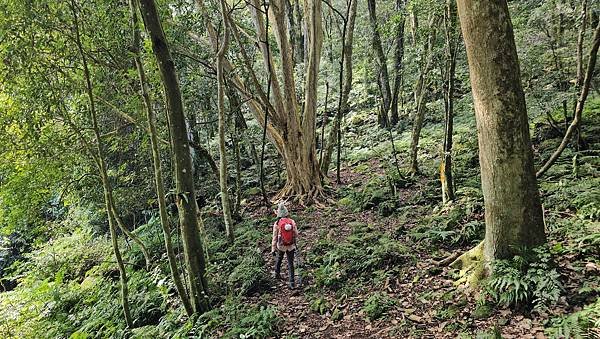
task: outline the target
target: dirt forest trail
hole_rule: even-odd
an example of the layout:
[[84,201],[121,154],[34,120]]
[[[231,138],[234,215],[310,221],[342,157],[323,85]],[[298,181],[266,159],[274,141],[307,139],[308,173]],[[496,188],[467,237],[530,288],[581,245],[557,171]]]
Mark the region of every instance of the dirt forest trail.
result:
[[[301,275],[302,285],[293,290],[289,289],[287,283],[288,272],[286,262],[284,258],[281,272],[283,279],[276,281],[272,291],[272,299],[268,302],[278,308],[280,318],[284,319],[282,337],[295,336],[310,338],[352,338],[385,337],[378,332],[361,317],[356,314],[350,314],[336,322],[332,321],[330,312],[320,314],[311,310],[310,303],[305,293],[305,289],[309,288],[314,283],[313,276],[314,272],[306,262],[300,269],[296,268],[296,280]],[[306,261],[306,255],[319,240],[320,226],[325,225],[332,221],[324,217],[320,211],[307,213],[303,212],[294,214],[299,221],[299,237],[298,252],[302,259]],[[336,234],[327,234],[334,237],[341,242],[351,232],[347,222],[351,217],[339,219],[340,227],[336,229]],[[275,259],[267,252],[263,253],[269,275],[273,275]],[[346,307],[356,303],[361,298],[356,298],[341,306]]]
[[[414,227],[418,220],[408,219],[400,220],[394,217],[383,217],[373,210],[355,212],[347,208],[332,203],[322,208],[302,208],[294,206],[290,208],[292,218],[296,219],[299,230],[299,249],[303,264],[301,271],[303,286],[294,290],[289,289],[287,283],[288,276],[286,258],[282,264],[282,280],[273,280],[266,302],[276,307],[282,323],[280,338],[456,338],[466,327],[471,333],[492,328],[496,322],[505,322],[501,335],[506,338],[544,338],[543,327],[534,319],[528,319],[520,315],[513,316],[511,310],[503,310],[483,319],[478,319],[472,315],[476,306],[476,297],[456,287],[448,268],[439,266],[438,261],[453,252],[430,253],[408,235],[410,228]],[[317,287],[315,283],[315,266],[309,253],[324,238],[328,239],[330,244],[344,243],[352,232],[352,228],[359,223],[370,225],[393,237],[407,247],[413,260],[402,264],[398,274],[377,285],[368,281],[355,293],[341,296],[331,289]],[[366,301],[371,294],[382,292],[395,300],[395,305],[377,320],[369,321],[363,309]],[[272,278],[275,258],[270,256],[270,243],[261,246],[267,272]],[[367,175],[345,170],[343,182],[367,182]],[[423,185],[417,184],[397,192],[401,200],[411,195],[422,194]],[[311,303],[322,297],[329,307],[322,313],[311,309]],[[337,320],[331,318],[335,309],[343,315]],[[466,247],[452,251],[464,251],[470,247]],[[262,297],[255,296],[257,304]],[[403,229],[399,236],[397,229]]]
[[[292,208],[291,215],[297,220],[299,231],[299,243],[298,250],[301,257],[304,262],[300,270],[296,267],[302,277],[302,286],[292,290],[287,287],[288,275],[286,258],[283,260],[281,272],[283,279],[273,282],[269,304],[276,306],[280,317],[283,321],[281,337],[320,338],[388,338],[390,326],[398,325],[399,321],[395,319],[389,322],[384,320],[372,322],[368,321],[361,309],[369,294],[365,293],[344,297],[342,302],[337,301],[334,293],[325,289],[318,291],[317,296],[322,297],[330,304],[343,313],[343,317],[336,321],[332,320],[332,309],[320,314],[311,309],[311,301],[307,296],[307,291],[314,286],[314,271],[306,257],[323,236],[334,243],[344,242],[351,233],[353,223],[361,223],[375,225],[391,230],[399,226],[390,218],[381,219],[374,211],[353,212],[346,208],[331,203],[323,208],[317,209]],[[343,183],[368,181],[368,175],[357,173],[348,169],[344,169],[342,175]],[[269,276],[273,276],[275,259],[270,255],[270,251],[263,250],[263,255]],[[339,188],[333,176],[329,178],[335,192]],[[379,161],[373,161],[374,168],[380,168]]]

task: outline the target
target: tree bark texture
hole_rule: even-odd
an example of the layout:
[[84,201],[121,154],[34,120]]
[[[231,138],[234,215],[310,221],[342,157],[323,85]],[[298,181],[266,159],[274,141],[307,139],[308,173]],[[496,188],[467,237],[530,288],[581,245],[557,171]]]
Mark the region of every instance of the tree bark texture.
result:
[[178,212],[183,242],[184,256],[188,272],[190,297],[192,307],[195,313],[203,313],[209,309],[207,285],[205,274],[205,258],[198,230],[198,215],[194,189],[193,172],[187,126],[185,121],[184,110],[179,85],[173,60],[164,34],[154,0],[140,0],[141,11],[145,26],[152,43],[153,52],[157,61],[166,97],[170,138],[174,163]]
[[383,50],[376,13],[376,4],[375,0],[367,0],[368,5],[369,17],[372,33],[372,46],[376,54],[378,87],[381,95],[381,104],[378,111],[378,120],[380,127],[387,127],[389,123],[388,113],[391,105],[391,93],[389,81],[389,76],[387,66],[387,59]]
[[440,178],[442,190],[442,199],[444,204],[455,199],[452,170],[453,123],[454,115],[453,106],[454,108],[454,90],[456,61],[458,38],[456,23],[457,19],[455,0],[446,0],[444,20],[445,34],[445,53],[446,57],[445,64],[444,95],[445,117],[444,139],[442,159],[440,167]]
[[404,36],[405,18],[404,12],[406,4],[405,0],[396,0],[396,8],[397,12],[402,13],[396,28],[394,60],[394,86],[393,84],[390,112],[390,121],[391,125],[396,125],[399,120],[399,103],[400,89],[402,82],[404,46]]
[[543,244],[546,240],[539,194],[533,164],[533,154],[530,140],[525,99],[521,84],[520,72],[513,31],[506,0],[458,0],[458,12],[467,53],[477,125],[482,188],[484,198],[486,227],[484,255],[486,261],[509,258],[527,248]]
[[161,165],[159,142],[156,124],[156,117],[153,108],[145,72],[141,58],[140,46],[141,40],[139,25],[137,0],[130,0],[131,19],[133,32],[133,37],[132,46],[136,68],[139,80],[143,106],[146,112],[148,126],[147,130],[150,138],[154,172],[155,186],[159,209],[159,214],[165,247],[171,275],[177,292],[188,316],[193,315],[193,309],[181,279],[171,237],[171,232],[165,196],[164,182]]
[[226,235],[229,243],[232,244],[234,240],[233,224],[228,184],[227,161],[225,134],[226,125],[225,108],[225,83],[223,66],[225,55],[228,49],[230,34],[228,16],[223,0],[220,1],[224,31],[224,36],[221,45],[217,51],[217,65],[218,111],[218,127],[220,160],[219,164],[220,192]]
[[428,38],[424,50],[427,52],[422,57],[424,61],[421,64],[419,77],[415,89],[415,97],[416,111],[414,117],[411,138],[410,163],[410,171],[414,174],[418,173],[418,162],[417,158],[418,152],[418,145],[420,137],[420,133],[422,128],[425,114],[425,99],[426,91],[425,89],[428,78],[429,71],[431,70],[433,61],[433,48],[437,31],[438,16],[434,14],[430,17]]
[[341,121],[343,117],[349,110],[348,104],[350,91],[352,87],[353,75],[352,65],[353,61],[353,39],[357,6],[358,0],[350,0],[349,6],[346,12],[346,18],[347,22],[345,32],[342,32],[345,37],[342,48],[342,63],[340,71],[340,76],[342,88],[338,104],[338,109],[333,123],[333,127],[330,131],[328,138],[325,154],[321,163],[321,170],[325,176],[328,172],[334,148],[336,147],[340,148],[341,140]]
[[583,59],[583,43],[585,38],[585,34],[587,23],[587,0],[582,0],[581,9],[581,16],[580,29],[578,34],[577,49],[577,63],[576,84],[578,89],[582,86],[584,78]]

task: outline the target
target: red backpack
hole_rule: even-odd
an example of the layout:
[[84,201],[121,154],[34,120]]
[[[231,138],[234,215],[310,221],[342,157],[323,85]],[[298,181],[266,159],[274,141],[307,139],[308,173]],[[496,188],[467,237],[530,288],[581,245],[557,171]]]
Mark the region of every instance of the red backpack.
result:
[[[287,218],[282,218],[278,220],[277,224],[279,228],[280,240],[281,238],[281,244],[285,246],[293,245],[294,243],[294,233],[293,222],[291,219]],[[290,225],[289,230],[286,230],[286,225]]]

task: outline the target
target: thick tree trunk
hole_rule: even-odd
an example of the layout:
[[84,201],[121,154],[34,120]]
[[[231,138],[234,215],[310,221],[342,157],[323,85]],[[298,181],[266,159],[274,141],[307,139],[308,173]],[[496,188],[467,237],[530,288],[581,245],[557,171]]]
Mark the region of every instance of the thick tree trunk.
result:
[[161,165],[159,142],[156,126],[156,119],[151,100],[140,50],[141,36],[139,28],[137,0],[130,0],[130,7],[132,18],[133,39],[132,46],[134,54],[134,60],[138,74],[140,85],[142,99],[148,122],[148,132],[150,137],[154,172],[155,186],[159,208],[159,213],[167,257],[172,278],[177,292],[189,317],[194,313],[188,296],[184,288],[177,265],[176,256],[173,249],[170,226],[167,210],[163,177]]
[[509,258],[526,248],[530,248],[544,243],[546,239],[544,229],[541,204],[535,176],[524,93],[522,89],[519,66],[514,37],[506,0],[458,0],[458,11],[468,59],[477,124],[482,186],[485,205],[486,231],[484,249],[484,256],[487,263],[493,260]]
[[[276,0],[269,3],[268,10],[270,31],[265,30],[264,5],[258,0],[253,0],[249,7],[257,36],[259,50],[262,55],[263,63],[267,74],[273,74],[269,87],[273,94],[273,99],[269,98],[263,89],[253,68],[252,62],[239,36],[239,29],[232,22],[231,31],[238,45],[242,60],[247,69],[254,93],[251,94],[246,85],[236,74],[231,74],[231,80],[233,84],[247,100],[248,106],[260,125],[266,129],[267,135],[283,158],[286,165],[287,181],[283,189],[273,199],[289,198],[293,197],[308,202],[319,198],[323,193],[321,182],[321,173],[317,162],[315,136],[316,102],[316,88],[322,42],[322,24],[321,1],[305,0],[304,5],[307,33],[308,48],[304,97],[303,114],[301,114],[296,96],[296,86],[294,75],[292,51],[288,35],[284,0]],[[279,62],[275,63],[267,45],[267,32],[273,32],[279,52]],[[212,46],[217,45],[216,30],[207,19],[207,29]],[[225,72],[231,72],[234,68],[226,59],[224,63]],[[196,0],[204,16],[209,17],[201,1]],[[269,113],[267,122],[264,111],[265,106]],[[280,66],[280,71],[276,70],[274,66]]]
[[225,55],[227,51],[229,42],[229,24],[225,7],[222,0],[220,1],[221,7],[224,31],[224,37],[222,43],[217,52],[217,71],[218,105],[218,126],[220,162],[219,161],[220,192],[226,235],[229,243],[232,244],[234,240],[233,224],[228,185],[227,160],[225,134],[226,123],[225,112],[225,96],[224,71],[223,67]]
[[391,105],[391,94],[387,64],[387,59],[384,53],[383,49],[377,21],[375,0],[368,0],[368,5],[369,17],[372,33],[372,46],[375,52],[377,62],[378,84],[381,96],[381,104],[378,111],[378,120],[380,127],[387,127],[389,123],[388,113]]
[[591,49],[589,53],[587,69],[576,107],[573,120],[569,126],[561,143],[556,151],[551,156],[545,164],[540,168],[536,174],[536,177],[540,177],[551,167],[561,154],[568,144],[573,134],[578,128],[581,121],[583,109],[589,92],[592,76],[593,78],[598,51],[600,44],[600,20],[598,20],[598,24],[595,30]]
[[[399,120],[399,108],[398,106],[400,93],[400,89],[402,82],[403,65],[404,45],[404,37],[405,15],[401,14],[401,18],[398,23],[396,28],[394,66],[394,74],[395,72],[394,84],[392,92],[392,100],[390,110],[390,119],[391,125],[396,125]],[[396,11],[403,14],[406,3],[405,0],[396,0]]]
[[207,285],[205,274],[205,262],[204,253],[198,231],[198,209],[196,204],[191,156],[189,150],[189,143],[179,83],[169,49],[158,15],[154,0],[140,0],[142,16],[147,30],[152,42],[152,48],[158,64],[167,103],[168,120],[174,164],[177,198],[177,203],[183,243],[185,260],[188,271],[190,298],[193,310],[197,313],[202,313],[209,309]]
[[425,114],[425,98],[426,92],[425,88],[429,72],[432,66],[433,58],[433,48],[436,36],[437,28],[438,16],[434,14],[430,19],[429,28],[429,33],[425,48],[426,53],[423,57],[425,61],[421,63],[421,68],[418,80],[415,89],[416,112],[415,112],[411,137],[410,164],[410,170],[413,175],[419,173],[417,156],[418,152],[418,145]]
[[303,28],[302,12],[300,8],[300,0],[292,0],[294,3],[293,8],[294,6],[294,13],[296,17],[295,24],[294,26],[296,31],[295,35],[296,37],[296,44],[294,50],[295,59],[297,63],[304,62],[305,57],[304,52],[305,47],[304,44],[304,36],[302,26]]
[[[342,32],[345,37],[342,44],[342,63],[340,69],[340,73],[341,93],[339,98],[338,107],[332,128],[329,134],[325,154],[321,162],[321,170],[325,176],[328,172],[334,148],[337,146],[339,150],[341,143],[341,123],[342,117],[346,114],[349,109],[348,104],[349,96],[352,86],[353,72],[352,68],[353,40],[356,12],[358,0],[350,0],[349,6],[346,12],[346,18],[347,22],[345,26],[345,31]],[[339,165],[339,158],[337,162]]]
[[303,48],[304,50],[303,42],[303,38],[300,27],[301,25],[300,17],[296,18],[295,13],[295,6],[299,6],[299,0],[290,0],[294,2],[294,5],[289,0],[285,0],[286,10],[289,26],[289,31],[290,41],[292,45],[292,51],[294,58],[294,64],[300,63],[304,61]]
[[101,136],[98,124],[92,85],[87,59],[83,49],[83,45],[81,41],[81,36],[78,17],[76,10],[76,5],[74,0],[72,0],[70,5],[73,17],[75,36],[75,41],[82,61],[85,81],[86,83],[86,93],[88,97],[89,109],[96,141],[96,155],[94,156],[99,172],[103,188],[106,212],[107,212],[109,228],[113,250],[119,271],[121,288],[121,302],[126,324],[128,328],[133,328],[133,322],[129,308],[128,293],[128,281],[125,267],[119,247],[112,205],[112,187],[108,178],[106,162],[105,163],[103,148],[101,142]]
[[440,167],[440,178],[442,190],[442,199],[444,204],[455,199],[452,171],[452,156],[453,134],[453,120],[454,116],[453,107],[454,99],[453,101],[454,91],[457,45],[456,8],[454,0],[446,1],[444,21],[445,31],[445,50],[446,54],[444,87],[445,121],[444,138],[442,159]]

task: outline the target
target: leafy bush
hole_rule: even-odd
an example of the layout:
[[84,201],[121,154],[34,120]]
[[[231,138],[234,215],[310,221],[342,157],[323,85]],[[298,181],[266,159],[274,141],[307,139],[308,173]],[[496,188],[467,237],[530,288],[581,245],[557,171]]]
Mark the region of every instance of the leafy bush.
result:
[[410,232],[410,236],[417,241],[426,241],[432,244],[444,246],[451,246],[471,244],[480,240],[483,238],[485,229],[484,224],[480,219],[483,208],[483,204],[481,199],[474,196],[464,195],[451,205],[444,207],[433,215],[424,217],[417,227]]
[[200,338],[209,337],[236,338],[264,338],[276,336],[282,320],[277,315],[277,310],[274,306],[258,305],[251,305],[243,302],[237,298],[227,298],[221,307],[212,310],[201,315],[189,329],[185,325],[182,330],[178,331],[176,337],[186,338],[192,336],[199,336]]
[[394,299],[390,298],[387,294],[377,292],[372,294],[365,302],[362,310],[370,321],[378,319],[382,316],[397,303]]
[[372,278],[378,270],[387,270],[394,269],[401,263],[405,262],[411,258],[408,248],[384,233],[361,223],[354,223],[352,232],[345,242],[333,244],[327,241],[317,243],[313,252],[312,262],[317,265],[315,272],[315,282],[317,286],[333,288],[339,288],[351,278],[363,277]]
[[533,250],[530,255],[522,256],[516,256],[508,260],[497,260],[492,265],[493,274],[485,283],[485,290],[492,298],[496,303],[506,306],[523,306],[528,304],[532,305],[534,309],[541,309],[557,302],[562,291],[562,285],[560,281],[560,276],[556,269],[553,265],[551,256],[547,249],[541,247]]
[[228,285],[236,291],[240,295],[250,295],[263,289],[269,285],[269,279],[265,270],[265,263],[263,259],[259,254],[254,253],[252,254],[247,254],[242,260],[234,269],[228,278]]
[[551,337],[556,338],[571,338],[594,337],[594,330],[596,336],[600,334],[598,331],[600,328],[600,298],[593,303],[587,306],[582,310],[569,315],[552,320],[552,325],[546,330]]
[[54,278],[56,272],[63,272],[65,279],[83,279],[87,270],[104,261],[112,252],[110,245],[106,238],[94,238],[91,232],[77,228],[72,234],[53,239],[24,256],[26,261],[15,263],[14,268],[17,274],[27,274],[41,280],[49,278]]

